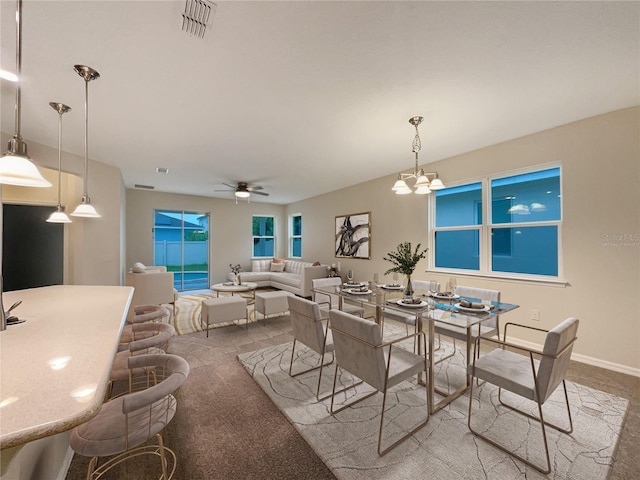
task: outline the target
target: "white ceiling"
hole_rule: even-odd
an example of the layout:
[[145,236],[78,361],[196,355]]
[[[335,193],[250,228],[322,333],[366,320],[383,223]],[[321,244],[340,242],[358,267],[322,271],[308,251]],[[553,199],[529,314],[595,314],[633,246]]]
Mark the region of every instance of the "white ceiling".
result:
[[[210,30],[202,40],[180,31],[184,1],[23,1],[22,134],[25,140],[57,147],[57,116],[47,102],[60,101],[75,109],[64,117],[63,150],[84,155],[84,82],[73,70],[73,64],[86,64],[98,70],[102,78],[89,84],[89,158],[120,167],[127,187],[150,184],[160,191],[233,198],[230,193],[213,192],[224,182],[245,181],[262,185],[271,196],[251,199],[285,204],[413,167],[411,116],[423,115],[421,165],[583,118],[640,104],[640,2],[219,2]],[[15,70],[15,0],[1,0],[1,68]],[[13,135],[15,85],[2,81],[2,131]],[[169,175],[156,174],[155,167],[170,168]]]

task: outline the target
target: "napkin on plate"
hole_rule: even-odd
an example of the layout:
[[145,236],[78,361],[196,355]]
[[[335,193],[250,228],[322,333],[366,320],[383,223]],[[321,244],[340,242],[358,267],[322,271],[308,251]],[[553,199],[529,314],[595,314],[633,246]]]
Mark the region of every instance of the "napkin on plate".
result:
[[402,298],[401,303],[408,304],[421,304],[422,300],[419,298],[413,298],[409,299],[403,299]]
[[485,307],[483,303],[472,302],[465,300],[461,300],[459,305],[465,308],[478,309],[484,309],[484,307]]

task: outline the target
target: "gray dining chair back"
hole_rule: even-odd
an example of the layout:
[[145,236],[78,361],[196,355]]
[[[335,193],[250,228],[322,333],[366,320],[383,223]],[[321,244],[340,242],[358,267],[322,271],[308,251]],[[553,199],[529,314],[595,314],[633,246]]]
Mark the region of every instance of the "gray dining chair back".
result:
[[[389,446],[382,448],[382,438],[388,390],[411,377],[427,371],[426,356],[415,354],[395,344],[421,336],[424,342],[426,338],[422,331],[384,343],[380,329],[376,323],[339,310],[330,310],[330,326],[334,340],[336,363],[330,410],[333,415],[379,392],[383,393],[378,440],[378,454],[383,455],[398,445],[425,425],[429,421],[428,401],[425,397],[426,418]],[[375,390],[334,410],[336,394],[356,386],[364,382],[373,387]],[[345,387],[340,392],[336,392],[336,387],[339,367],[361,380]],[[346,396],[352,399],[358,394]],[[422,388],[425,394],[428,389]]]
[[326,333],[320,309],[318,303],[296,296],[289,296],[288,301],[290,316],[294,338],[319,354],[324,354],[325,338]]
[[544,403],[556,389],[564,380],[567,374],[573,347],[573,343],[576,337],[579,321],[575,318],[568,318],[547,333],[543,349],[537,376],[538,380],[538,386],[540,397],[540,402]]
[[[337,365],[347,370],[378,390],[383,392],[386,372],[384,350],[376,347],[382,344],[382,337],[380,328],[376,323],[345,313],[332,312],[330,318],[332,333],[336,330],[340,331],[341,335],[333,335]],[[362,341],[353,341],[357,339]]]
[[[314,370],[319,370],[316,394],[318,402],[329,397],[329,395],[320,398],[320,392],[322,377],[323,367],[331,364],[334,360],[333,356],[329,363],[324,364],[325,354],[333,351],[334,347],[331,334],[328,328],[328,317],[323,315],[317,303],[304,298],[293,296],[287,297],[294,339],[293,341],[289,372],[290,376],[294,377],[305,374]],[[320,361],[318,365],[293,374],[293,368],[294,360],[296,357],[296,346],[298,342],[302,343],[315,352],[320,356]]]
[[[541,472],[546,474],[551,471],[551,465],[545,425],[564,433],[570,434],[573,430],[571,412],[565,379],[567,375],[572,349],[577,338],[578,320],[571,316],[546,333],[544,344],[541,351],[518,346],[507,341],[507,334],[509,327],[517,327],[530,330],[545,332],[543,329],[512,323],[505,324],[504,341],[481,337],[475,341],[475,351],[480,352],[482,343],[489,342],[499,347],[474,358],[473,363],[468,366],[468,372],[472,377],[471,387],[469,396],[468,427],[473,434]],[[474,428],[472,425],[473,377],[484,380],[488,383],[498,386],[498,401],[503,406],[540,423],[547,465],[542,466],[509,449],[495,438],[490,438],[491,427]],[[568,426],[564,427],[545,421],[542,406],[556,390],[561,383],[563,387],[568,419]],[[504,401],[502,394],[503,389],[537,403],[538,416],[533,415]]]
[[[340,305],[339,293],[327,293],[320,291],[316,291],[316,289],[321,289],[324,287],[330,287],[326,289],[338,287],[343,283],[340,277],[330,277],[328,278],[312,279],[313,299],[320,307],[322,314],[328,316],[328,311],[331,309],[338,309]],[[342,310],[355,315],[364,316],[364,308],[344,302],[342,304]]]

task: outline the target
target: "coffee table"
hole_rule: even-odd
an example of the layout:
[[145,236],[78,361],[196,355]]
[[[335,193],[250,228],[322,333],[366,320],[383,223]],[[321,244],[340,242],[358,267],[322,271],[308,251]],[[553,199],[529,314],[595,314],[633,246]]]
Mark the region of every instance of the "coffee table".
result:
[[232,296],[236,293],[248,292],[252,292],[253,298],[255,301],[255,291],[257,287],[257,283],[248,282],[244,282],[237,285],[233,284],[221,283],[215,284],[210,287],[212,290],[216,292],[216,296],[218,297],[220,292],[231,292]]

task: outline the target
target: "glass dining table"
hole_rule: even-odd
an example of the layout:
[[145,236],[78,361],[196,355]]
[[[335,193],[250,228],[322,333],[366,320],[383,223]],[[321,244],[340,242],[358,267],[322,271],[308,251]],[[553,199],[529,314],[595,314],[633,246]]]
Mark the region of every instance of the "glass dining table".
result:
[[[363,285],[359,287],[331,286],[316,288],[314,292],[330,295],[337,295],[339,299],[338,308],[342,309],[343,301],[373,310],[375,322],[382,326],[385,312],[391,312],[403,315],[415,315],[418,331],[423,331],[427,334],[428,372],[426,382],[420,376],[417,380],[427,388],[430,415],[443,408],[467,391],[471,384],[471,377],[466,373],[466,383],[452,392],[437,389],[433,380],[435,360],[435,324],[439,322],[466,331],[466,358],[471,359],[474,327],[482,334],[482,324],[492,318],[517,309],[520,305],[459,296],[452,297],[440,296],[430,297],[429,293],[414,296],[414,303],[404,304],[403,299],[403,291],[398,289],[386,289],[382,287],[370,287]],[[425,347],[418,336],[418,351],[422,353]],[[472,306],[465,308],[460,301],[472,302]],[[436,393],[440,398],[436,403]]]

